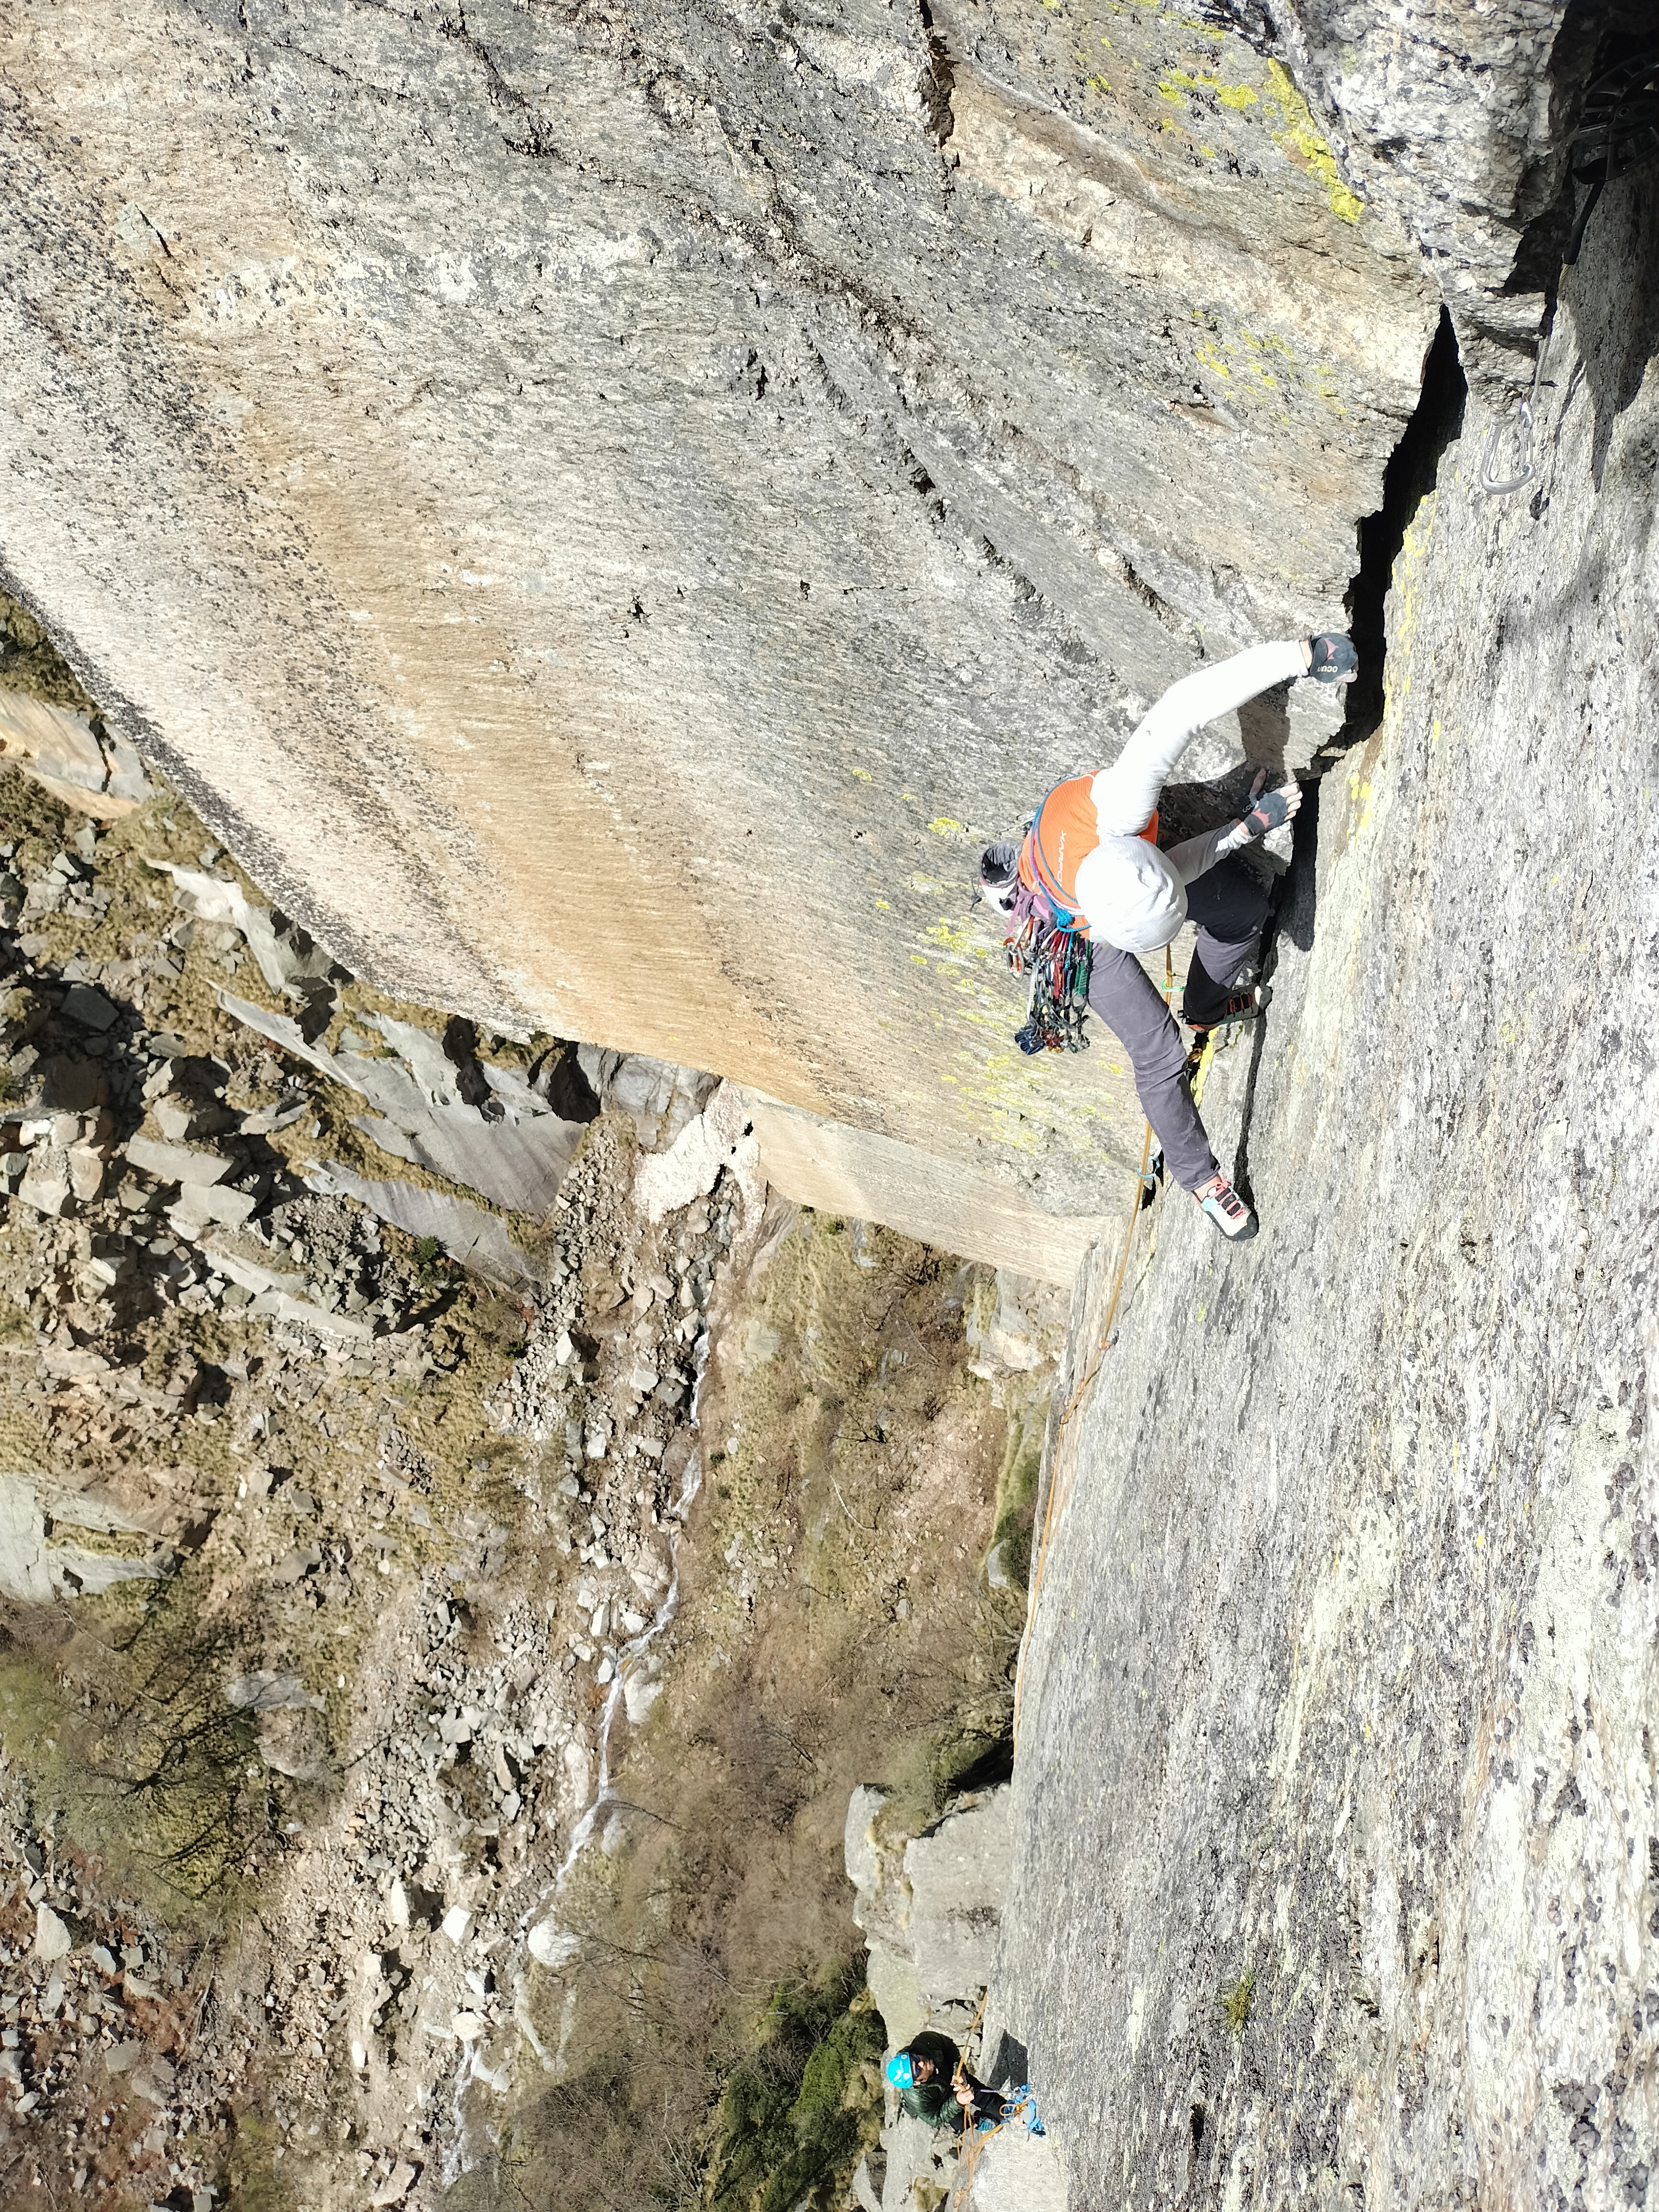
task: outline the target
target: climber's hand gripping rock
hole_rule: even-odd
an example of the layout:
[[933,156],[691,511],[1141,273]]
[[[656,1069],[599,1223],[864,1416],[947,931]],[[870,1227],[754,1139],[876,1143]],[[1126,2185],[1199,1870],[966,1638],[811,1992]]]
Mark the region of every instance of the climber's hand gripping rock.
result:
[[1305,640],[1308,672],[1315,680],[1328,684],[1341,684],[1353,678],[1358,668],[1357,652],[1351,640],[1343,634],[1326,633]]
[[1266,791],[1267,770],[1259,769],[1251,787],[1249,807],[1240,821],[1248,840],[1255,842],[1292,818],[1298,811],[1302,802],[1302,791],[1293,777],[1272,791]]

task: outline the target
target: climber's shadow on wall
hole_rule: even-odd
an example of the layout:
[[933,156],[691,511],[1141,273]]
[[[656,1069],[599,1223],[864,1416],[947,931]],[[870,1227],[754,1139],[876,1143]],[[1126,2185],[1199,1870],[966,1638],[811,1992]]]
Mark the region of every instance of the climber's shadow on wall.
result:
[[1594,410],[1590,475],[1598,493],[1618,418],[1637,397],[1650,361],[1659,350],[1659,173],[1650,168],[1613,181],[1590,217],[1578,263],[1566,275],[1561,289],[1571,306],[1583,360],[1573,378],[1581,376]]

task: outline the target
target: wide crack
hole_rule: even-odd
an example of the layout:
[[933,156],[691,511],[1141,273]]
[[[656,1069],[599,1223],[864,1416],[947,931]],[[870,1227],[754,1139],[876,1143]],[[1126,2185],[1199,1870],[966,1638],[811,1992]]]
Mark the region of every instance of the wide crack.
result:
[[1382,507],[1360,521],[1358,533],[1360,562],[1345,599],[1350,634],[1359,656],[1359,673],[1350,687],[1343,726],[1321,751],[1331,755],[1367,740],[1379,726],[1384,710],[1387,644],[1386,604],[1395,564],[1419,505],[1433,486],[1442,455],[1462,429],[1467,389],[1450,315],[1443,306],[1437,332],[1425,359],[1419,401],[1384,471]]
[[[1316,921],[1322,781],[1338,757],[1371,738],[1381,725],[1386,703],[1387,600],[1395,562],[1423,498],[1433,489],[1442,455],[1462,432],[1468,390],[1450,317],[1443,306],[1437,330],[1425,358],[1419,400],[1384,470],[1382,507],[1361,520],[1358,530],[1360,563],[1346,595],[1348,629],[1358,653],[1359,672],[1349,690],[1346,716],[1340,729],[1321,747],[1303,778],[1304,799],[1296,824],[1291,867],[1276,890],[1264,941],[1262,976],[1270,988],[1276,969],[1281,935],[1303,953],[1311,951]],[[1255,1023],[1233,1174],[1235,1188],[1253,1204],[1249,1158],[1256,1090],[1267,1023]]]

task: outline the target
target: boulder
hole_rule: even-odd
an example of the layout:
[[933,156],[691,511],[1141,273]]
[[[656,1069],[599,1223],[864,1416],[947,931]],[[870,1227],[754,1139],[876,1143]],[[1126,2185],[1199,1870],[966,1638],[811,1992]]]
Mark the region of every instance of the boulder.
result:
[[368,2198],[368,2204],[377,2211],[402,2203],[418,2177],[418,2168],[409,2160],[400,2160]]
[[528,1260],[510,1238],[501,1220],[463,1200],[406,1182],[367,1179],[337,1164],[313,1170],[305,1178],[308,1188],[321,1194],[340,1193],[356,1199],[379,1217],[416,1237],[434,1236],[450,1256],[471,1270],[513,1289],[534,1287],[538,1277]]
[[923,1996],[914,1960],[888,1950],[876,1940],[868,1942],[866,1954],[866,1984],[884,2025],[888,2049],[902,2048],[929,2023],[930,2008]]
[[159,1181],[198,1189],[218,1184],[234,1164],[226,1154],[158,1141],[138,1133],[127,1140],[125,1149],[127,1159],[134,1166]]
[[59,1218],[73,1210],[73,1185],[68,1150],[57,1145],[46,1144],[33,1146],[15,1194],[20,1200],[40,1213]]
[[908,1899],[904,1885],[902,1858],[904,1838],[890,1839],[885,1835],[881,1819],[891,1802],[891,1794],[869,1785],[859,1785],[851,1794],[844,1827],[843,1852],[847,1876],[854,1891],[854,1918],[866,1935],[885,1942],[894,1950],[904,1948],[908,1926]]
[[131,813],[151,793],[141,763],[131,745],[87,715],[43,699],[0,691],[0,758],[21,767],[54,798],[99,820],[111,820]]
[[231,1228],[240,1227],[252,1215],[257,1202],[254,1194],[201,1183],[187,1183],[168,1212],[168,1221],[179,1235],[191,1239],[211,1222]]
[[94,1201],[102,1193],[107,1164],[101,1152],[94,1146],[81,1144],[70,1146],[64,1155],[70,1188],[76,1200],[84,1203]]
[[[0,1474],[0,1589],[29,1602],[104,1590],[124,1580],[155,1577],[161,1570],[161,1559],[90,1549],[65,1538],[75,1528],[101,1534],[148,1534],[141,1522],[103,1496],[73,1492],[47,1476]],[[51,1540],[47,1535],[47,1517],[53,1522]]]
[[37,1906],[37,1923],[33,1948],[34,1955],[46,1963],[52,1963],[68,1955],[73,1946],[73,1938],[69,1926],[50,1905],[43,1903]]
[[900,2045],[930,2022],[959,2036],[975,2014],[980,1993],[990,1981],[1009,1869],[1009,1790],[1005,1786],[959,1798],[919,1835],[908,1836],[896,1826],[894,1802],[888,1793],[861,1784],[850,1796],[842,1844],[848,1876],[854,1889],[854,1918],[867,1937],[867,1984],[887,2027],[890,2047]]
[[86,984],[78,982],[72,985],[64,996],[61,1011],[65,1017],[97,1033],[106,1032],[117,1018],[118,1009],[103,994]]
[[1010,1789],[1005,1785],[959,1802],[904,1849],[903,1867],[910,1902],[906,1933],[919,1988],[932,2005],[974,1996],[989,1983],[1010,1872]]
[[[685,1123],[665,1151],[647,1154],[635,1174],[633,1200],[653,1223],[712,1191],[722,1170],[731,1174],[757,1217],[762,1185],[759,1167],[759,1143],[754,1133],[752,1115],[744,1096],[735,1085],[722,1084],[714,1091],[702,1113]],[[669,1285],[659,1294],[666,1298]]]

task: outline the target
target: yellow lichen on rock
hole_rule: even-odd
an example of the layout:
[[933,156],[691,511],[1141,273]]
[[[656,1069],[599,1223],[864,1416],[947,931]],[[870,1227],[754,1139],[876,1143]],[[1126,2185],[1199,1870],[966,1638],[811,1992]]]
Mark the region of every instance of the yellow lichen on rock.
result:
[[1328,201],[1334,213],[1345,222],[1357,223],[1366,204],[1348,186],[1340,174],[1333,149],[1315,125],[1307,100],[1296,88],[1283,64],[1273,59],[1267,64],[1271,100],[1279,107],[1286,128],[1273,134],[1276,141],[1300,156],[1304,164],[1325,184]]

